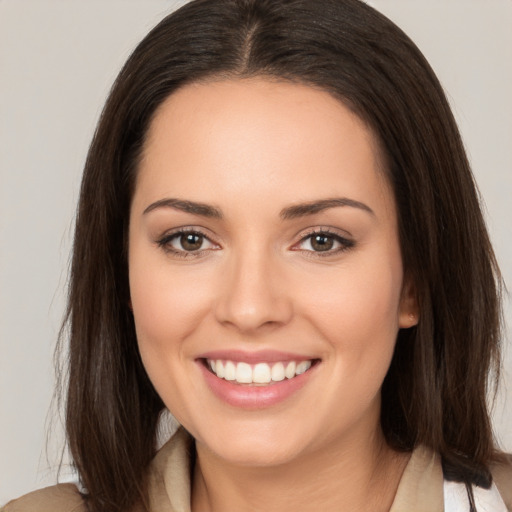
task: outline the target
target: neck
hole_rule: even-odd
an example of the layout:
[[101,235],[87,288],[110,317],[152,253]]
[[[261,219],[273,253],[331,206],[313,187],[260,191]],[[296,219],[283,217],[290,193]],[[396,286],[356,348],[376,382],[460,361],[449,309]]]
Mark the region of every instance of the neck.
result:
[[408,459],[408,455],[398,454],[388,447],[379,427],[371,436],[359,436],[359,443],[355,440],[332,443],[323,452],[309,453],[295,459],[291,462],[269,467],[248,467],[230,464],[198,444],[192,491],[192,511],[211,512],[248,512],[256,509],[268,512],[282,512],[292,510],[304,512],[337,512],[341,509],[357,512],[370,510],[377,512],[390,510],[400,479]]

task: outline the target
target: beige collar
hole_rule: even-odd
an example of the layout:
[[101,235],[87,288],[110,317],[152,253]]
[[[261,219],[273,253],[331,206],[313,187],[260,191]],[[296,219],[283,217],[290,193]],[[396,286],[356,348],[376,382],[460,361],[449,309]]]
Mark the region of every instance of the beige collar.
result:
[[[191,469],[190,464],[193,447],[193,438],[181,427],[172,438],[161,449],[153,461],[150,473],[149,490],[151,511],[166,512],[190,512],[191,482]],[[401,480],[390,512],[443,512],[443,477],[439,457],[425,447],[415,449],[407,465]]]
[[443,475],[440,457],[424,446],[420,446],[414,450],[401,478],[390,512],[443,512],[444,508],[443,483]]
[[149,479],[149,495],[151,512],[190,512],[191,490],[191,457],[193,445],[193,439],[183,428],[179,428],[169,441],[159,450],[151,465]]

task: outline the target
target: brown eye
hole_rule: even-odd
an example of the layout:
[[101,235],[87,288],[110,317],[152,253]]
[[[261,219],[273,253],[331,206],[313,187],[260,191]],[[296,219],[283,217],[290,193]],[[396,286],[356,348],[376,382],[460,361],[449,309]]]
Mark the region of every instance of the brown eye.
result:
[[301,250],[313,253],[326,253],[323,255],[332,255],[351,248],[355,246],[355,242],[351,240],[330,232],[318,231],[305,236],[299,243],[297,248]]
[[327,251],[332,249],[335,241],[333,237],[325,234],[318,234],[312,236],[310,240],[311,246],[313,250],[318,251]]
[[200,254],[204,251],[218,249],[219,247],[215,244],[205,235],[197,231],[191,230],[186,230],[165,236],[156,243],[165,250],[176,254],[180,254],[184,255],[188,254],[192,255],[196,254],[196,255]]
[[183,250],[188,251],[195,251],[200,250],[203,244],[204,240],[203,235],[195,233],[183,233],[179,238],[179,242]]

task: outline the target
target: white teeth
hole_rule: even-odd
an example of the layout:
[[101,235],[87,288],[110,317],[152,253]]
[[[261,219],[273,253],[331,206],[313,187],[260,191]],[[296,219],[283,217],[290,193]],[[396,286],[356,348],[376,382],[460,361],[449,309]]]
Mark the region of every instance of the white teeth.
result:
[[296,363],[295,361],[283,362],[278,362],[271,365],[267,363],[261,362],[253,366],[244,362],[239,362],[216,360],[207,360],[207,363],[211,370],[218,377],[230,381],[235,381],[241,384],[265,384],[282,381],[286,378],[290,379],[305,372],[312,366],[312,360],[307,360]]
[[309,369],[311,365],[311,361],[301,361],[297,366],[296,371],[296,375],[302,374],[303,373]]
[[[271,380],[271,371],[269,365],[265,363],[259,363],[255,365],[252,374],[252,382],[257,383],[269,383]],[[273,367],[272,370],[273,373]]]
[[225,373],[224,378],[227,380],[231,381],[236,379],[236,368],[234,363],[230,361],[225,362],[224,371]]
[[224,366],[221,360],[217,360],[215,364],[215,369],[212,368],[215,374],[216,373],[218,377],[223,378],[225,377],[225,373]]
[[285,371],[285,377],[289,379],[295,377],[296,363],[292,361],[287,364]]
[[252,369],[250,365],[246,363],[240,362],[236,365],[236,375],[235,380],[240,383],[252,383],[253,379],[252,378]]
[[284,380],[285,376],[285,371],[283,363],[279,362],[275,364],[274,364],[271,371],[271,377],[272,381],[280,381]]

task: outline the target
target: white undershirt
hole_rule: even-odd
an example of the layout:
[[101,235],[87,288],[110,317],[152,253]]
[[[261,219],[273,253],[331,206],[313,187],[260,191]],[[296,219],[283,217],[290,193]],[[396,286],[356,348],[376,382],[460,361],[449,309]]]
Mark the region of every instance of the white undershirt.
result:
[[[445,512],[468,512],[470,509],[470,505],[466,487],[463,483],[448,481],[444,480],[444,498]],[[474,497],[476,508],[478,512],[507,512],[506,506],[494,482],[489,490],[477,486],[473,486]]]

